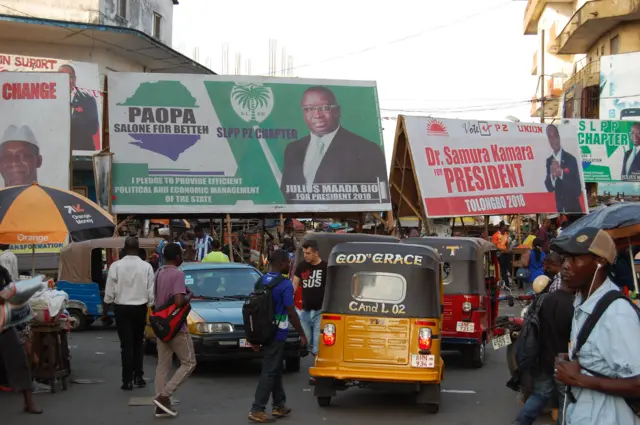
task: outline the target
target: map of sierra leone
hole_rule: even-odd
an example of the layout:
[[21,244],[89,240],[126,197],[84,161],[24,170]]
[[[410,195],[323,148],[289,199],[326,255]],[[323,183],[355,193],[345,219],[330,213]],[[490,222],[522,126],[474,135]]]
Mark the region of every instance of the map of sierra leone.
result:
[[[196,99],[180,81],[159,81],[157,82],[141,84],[133,95],[123,102],[118,106],[164,108],[197,108]],[[177,161],[180,155],[196,144],[202,137],[196,134],[166,134],[128,133],[133,140],[131,144],[143,149],[165,156],[173,161]]]

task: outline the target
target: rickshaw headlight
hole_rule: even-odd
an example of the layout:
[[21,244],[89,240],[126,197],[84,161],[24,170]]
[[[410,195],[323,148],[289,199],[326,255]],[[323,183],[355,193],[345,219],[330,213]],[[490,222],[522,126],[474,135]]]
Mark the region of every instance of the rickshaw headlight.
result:
[[431,348],[432,340],[432,332],[430,328],[421,328],[419,332],[419,349],[424,350],[428,350]]
[[465,302],[462,304],[462,308],[463,312],[470,312],[472,309],[472,304],[469,302]]
[[323,331],[323,341],[325,345],[330,346],[334,345],[336,340],[336,328],[334,324],[325,324]]

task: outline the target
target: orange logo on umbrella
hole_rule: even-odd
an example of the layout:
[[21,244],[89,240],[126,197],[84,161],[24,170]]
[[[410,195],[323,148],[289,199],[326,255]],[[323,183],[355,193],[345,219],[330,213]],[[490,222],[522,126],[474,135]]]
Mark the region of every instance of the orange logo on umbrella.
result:
[[73,206],[65,206],[66,210],[67,210],[68,214],[76,213],[80,213],[84,212],[84,210],[80,204],[77,204]]

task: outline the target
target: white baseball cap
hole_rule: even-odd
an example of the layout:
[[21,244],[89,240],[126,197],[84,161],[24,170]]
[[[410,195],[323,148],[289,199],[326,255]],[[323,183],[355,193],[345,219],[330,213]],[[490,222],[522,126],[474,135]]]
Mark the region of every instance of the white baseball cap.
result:
[[33,132],[29,126],[24,125],[20,127],[17,127],[11,124],[5,131],[2,136],[0,140],[0,145],[10,141],[20,141],[29,143],[37,147],[39,147],[37,140]]

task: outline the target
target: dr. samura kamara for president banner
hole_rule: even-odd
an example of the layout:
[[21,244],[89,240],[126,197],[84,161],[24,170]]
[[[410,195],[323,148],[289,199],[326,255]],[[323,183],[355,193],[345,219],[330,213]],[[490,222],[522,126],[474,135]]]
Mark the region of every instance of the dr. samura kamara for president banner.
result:
[[455,149],[447,146],[443,147],[443,151],[446,163],[442,163],[440,150],[429,147],[425,148],[427,162],[430,167],[434,167],[434,175],[439,176],[444,176],[448,193],[464,193],[489,190],[519,188],[524,187],[525,184],[522,171],[523,161],[533,161],[535,157],[530,146],[515,146],[503,147],[494,144],[486,148],[465,148]]

